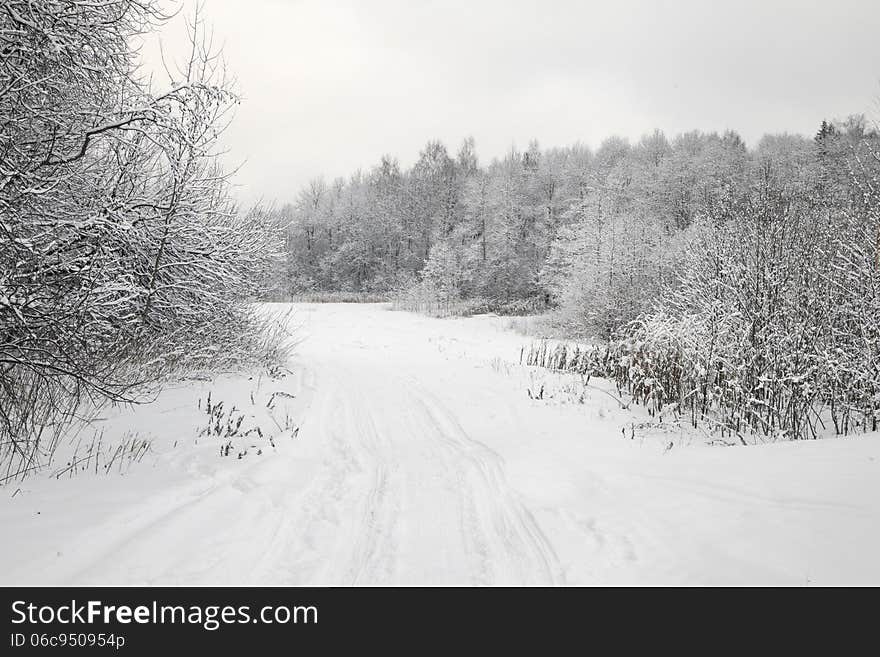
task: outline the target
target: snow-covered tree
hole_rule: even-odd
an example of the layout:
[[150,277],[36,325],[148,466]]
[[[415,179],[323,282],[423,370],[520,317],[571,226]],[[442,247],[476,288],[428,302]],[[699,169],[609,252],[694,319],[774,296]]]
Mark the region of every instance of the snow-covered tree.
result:
[[130,399],[132,389],[172,368],[224,362],[240,357],[255,318],[241,301],[260,288],[277,246],[274,218],[260,211],[244,218],[229,197],[227,177],[218,166],[213,148],[237,100],[226,79],[221,59],[212,51],[197,18],[190,23],[191,51],[185,67],[169,72],[164,88],[153,87],[139,75],[133,38],[155,28],[164,18],[153,0],[67,1],[63,7],[51,0],[9,0],[0,9],[0,305],[0,445],[27,467],[39,456],[39,437],[45,428],[71,416],[82,400]]

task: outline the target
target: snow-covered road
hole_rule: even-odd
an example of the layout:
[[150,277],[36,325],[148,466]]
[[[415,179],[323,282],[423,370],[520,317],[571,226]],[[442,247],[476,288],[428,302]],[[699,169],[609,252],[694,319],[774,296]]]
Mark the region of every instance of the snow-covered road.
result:
[[[322,325],[323,336],[305,350],[304,363],[314,374],[316,397],[301,430],[303,438],[326,446],[328,457],[323,463],[318,482],[311,487],[298,512],[296,526],[307,536],[317,536],[329,517],[340,519],[329,543],[311,546],[313,554],[304,559],[293,550],[294,562],[324,562],[316,576],[319,581],[371,584],[517,582],[535,584],[561,582],[561,569],[552,547],[529,510],[508,482],[503,458],[462,426],[459,418],[481,411],[503,417],[508,410],[471,379],[470,371],[444,372],[437,367],[445,359],[426,342],[421,354],[404,331],[384,333],[380,350],[369,350],[357,337],[371,315],[337,333]],[[369,340],[380,339],[371,332]]]
[[[134,430],[154,439],[155,456],[120,476],[80,474],[70,479],[31,478],[17,491],[4,487],[0,515],[4,533],[0,555],[0,583],[343,584],[792,584],[880,583],[880,441],[876,437],[730,448],[705,446],[684,430],[629,428],[647,418],[620,409],[612,397],[568,378],[519,366],[520,348],[530,340],[509,330],[503,318],[437,319],[390,311],[383,305],[305,304],[296,308],[300,346],[289,378],[269,383],[241,377],[166,391],[156,403],[108,418],[104,435]],[[276,432],[277,449],[239,459],[218,457],[219,440],[196,439],[203,399],[209,387],[214,397],[243,408],[276,391],[292,395],[282,411],[299,429]],[[529,396],[544,387],[542,400]]]

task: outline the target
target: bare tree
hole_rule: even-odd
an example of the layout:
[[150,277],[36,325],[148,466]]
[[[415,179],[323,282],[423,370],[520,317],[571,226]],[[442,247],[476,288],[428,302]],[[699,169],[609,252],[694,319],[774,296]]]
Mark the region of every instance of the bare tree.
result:
[[230,197],[228,177],[217,163],[216,142],[238,100],[198,15],[188,23],[191,49],[185,64],[169,72],[168,88],[158,91],[140,75],[132,38],[154,29],[166,19],[154,0],[11,0],[0,7],[0,272],[0,453],[12,471],[34,468],[47,444],[39,440],[49,426],[59,431],[85,403],[133,400],[147,382],[156,380],[172,369],[208,362],[221,363],[245,357],[244,336],[252,334],[255,316],[244,301],[252,295],[272,256],[276,232],[264,212],[242,216]]

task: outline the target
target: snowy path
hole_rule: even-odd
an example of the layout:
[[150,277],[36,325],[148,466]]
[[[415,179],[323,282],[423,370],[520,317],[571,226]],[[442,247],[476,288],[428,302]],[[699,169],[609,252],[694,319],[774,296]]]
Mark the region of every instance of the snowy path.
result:
[[[545,584],[638,583],[743,584],[880,583],[880,567],[872,557],[880,547],[880,441],[875,437],[739,448],[692,446],[688,434],[621,436],[621,426],[645,419],[620,410],[610,397],[591,391],[583,405],[559,402],[571,380],[518,366],[519,349],[528,339],[503,329],[507,320],[487,318],[439,320],[389,311],[380,305],[300,305],[297,314],[301,343],[288,380],[270,383],[242,378],[167,391],[156,404],[124,412],[106,430],[135,429],[153,437],[158,456],[121,476],[78,475],[70,480],[30,479],[14,498],[3,489],[0,520],[8,531],[0,549],[0,583],[343,584]],[[242,409],[258,384],[264,397],[276,388],[294,396],[285,408],[300,430],[278,434],[278,451],[239,459],[218,457],[218,442],[192,440],[201,417],[196,402],[208,392]],[[544,400],[530,400],[525,389],[548,388]]]
[[411,328],[411,324],[435,322],[370,307],[341,307],[338,323],[331,307],[316,307],[302,317],[306,337],[297,366],[306,373],[314,394],[307,407],[300,435],[303,441],[324,446],[323,457],[315,478],[291,508],[292,518],[286,526],[285,546],[273,570],[264,574],[266,581],[300,582],[309,581],[355,584],[456,583],[483,584],[498,582],[549,584],[561,582],[561,570],[551,546],[531,514],[507,481],[502,457],[463,429],[456,417],[473,412],[473,403],[482,401],[484,389],[473,386],[468,372],[448,372],[461,379],[458,386],[470,398],[465,409],[459,408],[459,395],[447,396],[448,379],[439,378],[449,360],[443,335],[435,342]]
[[[314,412],[303,426],[303,437],[328,444],[331,456],[318,483],[310,489],[295,524],[305,535],[316,536],[321,523],[341,510],[346,511],[332,545],[312,547],[317,562],[323,550],[339,555],[325,564],[317,580],[359,584],[430,582],[490,583],[496,581],[549,584],[559,580],[559,567],[550,545],[530,513],[506,481],[502,457],[466,433],[455,418],[455,413],[416,379],[379,366],[376,361],[360,362],[346,358],[320,363]],[[293,563],[312,561],[292,551]]]

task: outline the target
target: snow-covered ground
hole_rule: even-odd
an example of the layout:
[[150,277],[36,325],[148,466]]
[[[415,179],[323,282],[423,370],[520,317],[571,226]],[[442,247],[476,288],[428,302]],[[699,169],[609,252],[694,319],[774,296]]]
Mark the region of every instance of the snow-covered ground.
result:
[[[880,441],[877,436],[743,447],[708,446],[704,435],[670,425],[650,426],[641,411],[621,411],[610,388],[584,388],[579,379],[519,366],[520,350],[530,340],[507,329],[509,320],[489,317],[438,320],[389,310],[383,305],[301,304],[294,318],[302,341],[288,375],[227,376],[215,381],[196,381],[164,391],[153,404],[114,411],[93,426],[107,445],[153,440],[146,455],[52,476],[42,475],[0,489],[0,584],[785,584],[880,584]],[[223,436],[239,416],[243,419],[231,441]],[[67,449],[82,454],[84,432]]]

